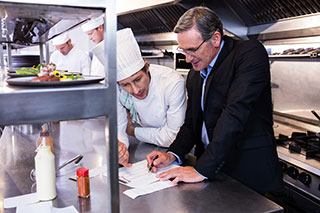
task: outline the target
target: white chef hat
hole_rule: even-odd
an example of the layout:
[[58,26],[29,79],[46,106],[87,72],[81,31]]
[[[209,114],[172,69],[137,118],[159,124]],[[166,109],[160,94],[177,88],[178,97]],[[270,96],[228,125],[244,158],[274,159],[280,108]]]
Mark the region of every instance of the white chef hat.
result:
[[67,32],[65,33],[64,33],[60,35],[53,38],[52,41],[53,45],[60,45],[66,43],[70,38]]
[[124,28],[126,29],[119,30],[117,33],[117,81],[120,81],[127,78],[141,70],[144,66],[144,61],[142,58],[141,54],[140,49],[131,29],[129,28]]
[[81,27],[83,31],[84,32],[88,32],[86,31],[92,30],[96,28],[104,23],[104,15],[102,15],[96,18],[93,18],[86,22],[82,25],[81,26]]

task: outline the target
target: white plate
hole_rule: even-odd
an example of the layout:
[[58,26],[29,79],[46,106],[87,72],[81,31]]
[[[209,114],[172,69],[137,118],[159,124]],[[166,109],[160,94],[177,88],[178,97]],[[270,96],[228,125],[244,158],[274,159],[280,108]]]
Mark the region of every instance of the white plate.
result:
[[61,86],[76,85],[87,84],[98,83],[103,80],[104,80],[104,77],[98,76],[83,76],[83,78],[70,81],[66,81],[46,82],[34,82],[30,81],[35,77],[27,77],[11,78],[6,80],[6,81],[9,85],[20,86]]

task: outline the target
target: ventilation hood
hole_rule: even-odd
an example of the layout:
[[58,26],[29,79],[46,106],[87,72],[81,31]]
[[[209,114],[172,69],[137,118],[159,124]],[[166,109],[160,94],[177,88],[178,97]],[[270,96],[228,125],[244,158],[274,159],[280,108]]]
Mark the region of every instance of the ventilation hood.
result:
[[317,0],[227,0],[222,1],[220,0],[195,1],[191,0],[169,1],[150,1],[153,2],[159,2],[152,5],[150,3],[144,7],[136,7],[133,5],[139,5],[140,0],[127,1],[126,8],[135,8],[131,10],[122,9],[121,4],[118,13],[118,28],[120,29],[128,27],[132,28],[140,44],[147,45],[168,45],[176,43],[175,36],[172,35],[172,31],[180,16],[190,8],[201,5],[206,6],[214,10],[221,19],[224,26],[225,31],[239,38],[246,39],[252,38],[263,41],[270,40],[294,38],[313,36],[320,35],[320,2]]

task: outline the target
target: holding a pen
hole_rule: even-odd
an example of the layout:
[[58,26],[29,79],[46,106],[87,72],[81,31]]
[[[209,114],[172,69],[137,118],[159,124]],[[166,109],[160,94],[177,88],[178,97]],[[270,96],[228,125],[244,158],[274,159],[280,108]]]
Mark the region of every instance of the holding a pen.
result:
[[156,155],[154,159],[152,161],[151,165],[148,170],[148,172],[149,174],[152,169],[154,165],[153,162],[160,156]]
[[167,166],[174,162],[176,159],[174,155],[157,151],[153,151],[153,152],[146,156],[146,159],[148,163],[148,167],[149,171],[153,172],[157,172],[159,168],[162,168]]

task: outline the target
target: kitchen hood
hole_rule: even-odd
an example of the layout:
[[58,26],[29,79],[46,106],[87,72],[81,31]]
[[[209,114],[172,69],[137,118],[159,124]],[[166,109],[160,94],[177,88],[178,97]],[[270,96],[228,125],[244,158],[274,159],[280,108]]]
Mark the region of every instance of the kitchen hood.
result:
[[[180,16],[190,8],[201,5],[206,6],[214,10],[221,19],[223,23],[225,31],[239,38],[246,39],[251,38],[263,41],[268,40],[293,38],[320,35],[320,2],[317,0],[227,0],[207,0],[203,1],[183,0],[178,1],[169,1],[165,4],[157,4],[142,8],[118,13],[118,28],[120,29],[128,27],[132,28],[140,44],[148,45],[164,45],[176,43],[172,31]],[[129,2],[133,5],[138,4],[139,0]]]

